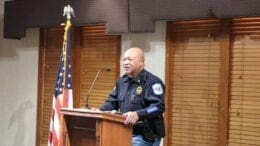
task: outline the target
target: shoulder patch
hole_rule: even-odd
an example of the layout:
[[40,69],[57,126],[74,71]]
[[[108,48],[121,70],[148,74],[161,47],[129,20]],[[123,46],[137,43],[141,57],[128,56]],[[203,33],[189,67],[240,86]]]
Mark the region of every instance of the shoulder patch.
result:
[[156,83],[152,86],[153,92],[155,95],[159,95],[163,94],[163,89],[161,84],[157,83]]

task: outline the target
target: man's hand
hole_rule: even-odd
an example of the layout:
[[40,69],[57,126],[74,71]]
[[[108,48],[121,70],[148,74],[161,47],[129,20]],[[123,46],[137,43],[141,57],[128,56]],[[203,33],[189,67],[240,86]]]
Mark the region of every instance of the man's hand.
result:
[[135,121],[138,121],[139,117],[137,113],[138,112],[133,112],[129,111],[129,112],[123,114],[124,117],[126,117],[126,121],[125,119],[124,124],[128,125],[131,124],[129,125],[133,125],[137,122]]

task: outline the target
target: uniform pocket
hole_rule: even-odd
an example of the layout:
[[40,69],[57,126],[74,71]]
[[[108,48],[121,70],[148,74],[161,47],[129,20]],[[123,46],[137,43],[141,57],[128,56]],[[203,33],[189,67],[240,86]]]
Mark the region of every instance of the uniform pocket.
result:
[[131,98],[130,103],[135,104],[141,105],[142,101],[142,97],[137,95],[133,95]]

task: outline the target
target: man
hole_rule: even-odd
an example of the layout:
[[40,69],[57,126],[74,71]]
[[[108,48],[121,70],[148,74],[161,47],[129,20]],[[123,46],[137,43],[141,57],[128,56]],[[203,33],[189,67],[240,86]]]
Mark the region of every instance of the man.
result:
[[125,74],[118,80],[114,89],[105,102],[101,107],[100,110],[104,111],[108,111],[117,110],[126,118],[124,122],[127,125],[133,125],[133,129],[132,146],[159,146],[161,139],[165,135],[164,124],[162,115],[165,109],[164,101],[165,87],[162,81],[157,77],[144,69],[144,55],[143,51],[139,48],[130,48],[124,53],[123,58],[123,67]]

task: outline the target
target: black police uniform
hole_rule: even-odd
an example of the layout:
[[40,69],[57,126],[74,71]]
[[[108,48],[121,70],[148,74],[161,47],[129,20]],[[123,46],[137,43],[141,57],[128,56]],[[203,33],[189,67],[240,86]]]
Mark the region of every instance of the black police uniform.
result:
[[114,89],[105,102],[100,108],[100,110],[105,111],[117,110],[121,113],[125,113],[129,111],[135,111],[138,113],[139,119],[133,127],[133,135],[143,135],[144,139],[148,141],[152,141],[156,138],[164,137],[165,133],[163,117],[162,115],[165,110],[164,99],[165,91],[165,87],[162,81],[157,77],[144,69],[136,78],[131,78],[127,75],[123,75],[116,83],[116,85]]

